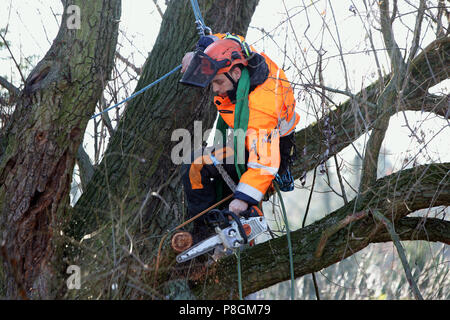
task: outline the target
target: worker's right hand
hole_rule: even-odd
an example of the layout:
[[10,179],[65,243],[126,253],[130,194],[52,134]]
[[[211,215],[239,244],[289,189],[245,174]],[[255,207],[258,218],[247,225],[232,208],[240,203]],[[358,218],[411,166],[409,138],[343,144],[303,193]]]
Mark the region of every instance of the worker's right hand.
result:
[[239,199],[235,199],[231,201],[229,205],[229,211],[231,211],[237,215],[239,218],[239,214],[244,211],[247,210],[248,206],[248,205],[246,202]]
[[194,55],[194,52],[187,52],[184,56],[182,60],[182,66],[181,73],[184,73],[187,69]]

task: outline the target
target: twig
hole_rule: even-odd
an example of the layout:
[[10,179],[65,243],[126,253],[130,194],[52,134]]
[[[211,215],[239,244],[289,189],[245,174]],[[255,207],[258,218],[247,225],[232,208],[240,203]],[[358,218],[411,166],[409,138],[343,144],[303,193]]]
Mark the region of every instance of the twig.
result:
[[118,59],[124,63],[129,67],[134,70],[136,74],[139,75],[142,73],[142,67],[138,67],[131,62],[126,58],[120,54],[120,53],[116,51],[115,55]]
[[17,96],[20,94],[20,90],[16,87],[13,84],[3,77],[0,76],[0,86],[4,87],[9,93],[12,96]]
[[16,66],[18,70],[20,75],[23,82],[24,83],[26,82],[25,78],[21,70],[19,65],[16,60],[8,44],[6,39],[5,38],[1,33],[0,36],[10,54],[10,55]]
[[344,185],[342,179],[338,162],[337,157],[336,155],[333,155],[336,167],[336,170],[338,178],[342,193],[342,197],[345,205],[348,204],[348,200],[346,194]]
[[375,210],[371,213],[377,218],[385,225],[394,243],[405,271],[405,274],[412,291],[417,301],[418,300],[424,300],[419,290],[415,281],[412,276],[411,270],[408,263],[405,253],[400,241],[398,234],[396,233],[392,224],[386,217],[377,210]]
[[161,18],[163,18],[163,14],[164,15],[158,3],[157,4],[157,0],[153,0],[154,3],[156,7],[159,14],[160,14]]

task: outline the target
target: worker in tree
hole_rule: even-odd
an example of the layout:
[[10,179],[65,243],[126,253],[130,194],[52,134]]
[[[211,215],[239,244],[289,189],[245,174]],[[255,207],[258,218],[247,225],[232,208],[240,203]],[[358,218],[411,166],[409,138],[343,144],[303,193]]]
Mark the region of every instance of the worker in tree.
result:
[[[187,53],[182,60],[182,84],[205,88],[210,84],[215,95],[214,103],[219,112],[214,147],[207,152],[200,150],[194,153],[190,163],[183,166],[183,182],[186,195],[188,214],[191,217],[209,207],[228,194],[233,192],[224,182],[212,160],[218,160],[237,185],[231,201],[228,206],[229,210],[236,214],[243,212],[250,206],[258,205],[275,178],[285,191],[293,189],[293,180],[288,167],[295,155],[294,130],[299,120],[299,116],[295,111],[295,101],[292,88],[287,80],[284,72],[268,57],[263,53],[257,53],[253,47],[248,46],[243,37],[227,34],[216,34],[201,37],[194,52]],[[194,220],[194,243],[210,234],[203,219]],[[231,146],[225,141],[228,128],[234,129]]]

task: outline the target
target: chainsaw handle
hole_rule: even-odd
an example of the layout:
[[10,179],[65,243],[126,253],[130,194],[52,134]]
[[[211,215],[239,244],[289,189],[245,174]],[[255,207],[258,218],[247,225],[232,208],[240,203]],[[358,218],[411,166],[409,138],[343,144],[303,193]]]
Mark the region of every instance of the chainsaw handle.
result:
[[223,213],[224,216],[230,216],[236,221],[238,228],[238,230],[240,234],[243,239],[243,244],[245,244],[248,242],[248,238],[243,227],[239,217],[233,212],[228,210],[224,210]]
[[242,216],[247,219],[251,218],[252,217],[256,217],[263,216],[263,214],[261,210],[256,206],[251,206],[246,210],[240,213],[240,216]]

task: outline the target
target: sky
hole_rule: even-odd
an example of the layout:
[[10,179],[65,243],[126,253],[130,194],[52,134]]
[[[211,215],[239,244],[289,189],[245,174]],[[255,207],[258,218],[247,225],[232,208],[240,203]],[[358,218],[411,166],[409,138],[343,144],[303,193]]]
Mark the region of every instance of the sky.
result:
[[[389,72],[389,60],[383,48],[381,35],[376,30],[376,12],[366,12],[361,1],[310,1],[287,0],[283,1],[261,0],[252,19],[247,35],[247,41],[259,50],[265,52],[280,66],[284,67],[289,79],[294,83],[309,83],[318,58],[315,49],[321,46],[324,54],[324,71],[325,85],[342,90],[348,89],[355,94],[378,78],[374,58],[370,51],[370,43],[367,34],[368,29],[374,33],[373,40],[384,72]],[[4,5],[0,7],[0,29],[8,28],[7,38],[11,43],[13,54],[20,63],[24,63],[27,57],[32,57],[29,65],[34,65],[47,51],[57,33],[62,9],[61,0],[3,0]],[[383,146],[384,152],[388,155],[387,160],[391,167],[385,169],[392,172],[403,167],[405,157],[412,158],[424,145],[412,136],[410,128],[419,127],[432,140],[427,146],[427,158],[422,159],[423,163],[434,161],[450,161],[450,151],[448,145],[449,128],[447,122],[427,113],[410,112],[393,116]],[[161,17],[152,0],[123,0],[118,49],[121,54],[138,66],[142,66],[152,48],[158,34]],[[395,35],[400,47],[405,48],[411,39],[410,29],[414,27],[414,9],[400,1],[402,17],[394,26]],[[301,90],[297,90],[297,110],[302,118],[297,129],[303,128],[316,120],[311,108],[305,105],[305,93]],[[7,50],[3,49],[0,53],[0,75],[7,77],[17,84],[19,80],[14,64],[9,57]],[[354,159],[355,153],[350,146],[340,155],[347,159]],[[84,143],[85,148],[92,157],[93,146],[87,133]],[[435,91],[448,93],[449,84],[448,80]],[[361,148],[368,136],[364,135],[354,143]],[[422,48],[431,41],[431,37],[423,36],[421,42]],[[338,102],[348,98],[337,94],[332,97]],[[370,18],[363,22],[355,10]],[[306,13],[299,4],[308,3],[309,8]],[[432,30],[425,26],[423,34],[432,34]],[[131,82],[128,93],[132,93],[135,82]],[[266,37],[262,29],[271,33],[273,37]],[[340,46],[347,55],[340,57]],[[164,1],[158,0],[159,4],[164,11]],[[346,73],[348,77],[348,84],[344,81]],[[282,54],[286,50],[288,55]]]

